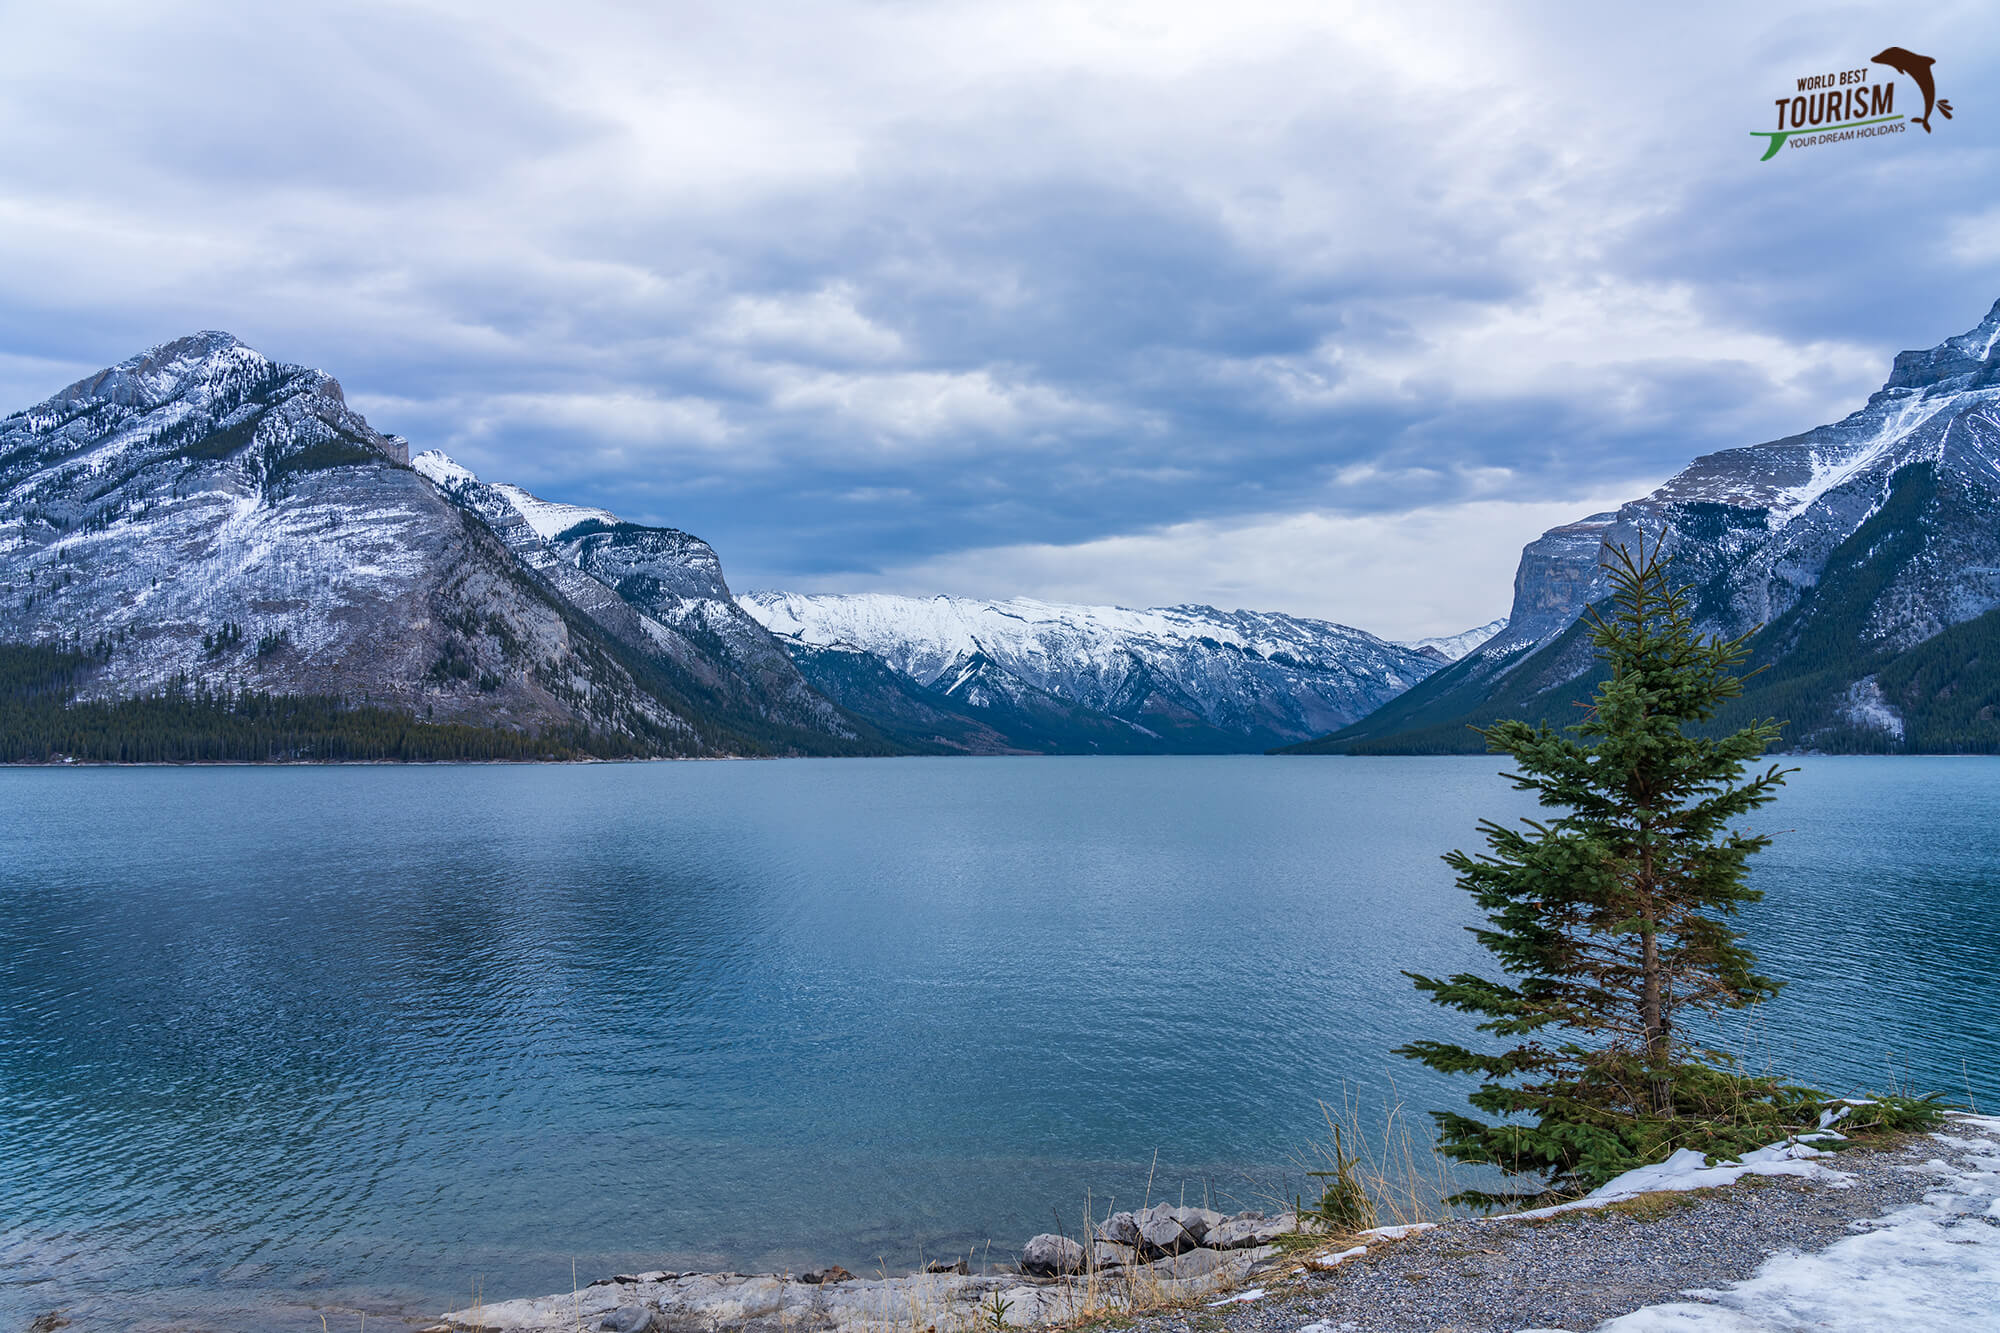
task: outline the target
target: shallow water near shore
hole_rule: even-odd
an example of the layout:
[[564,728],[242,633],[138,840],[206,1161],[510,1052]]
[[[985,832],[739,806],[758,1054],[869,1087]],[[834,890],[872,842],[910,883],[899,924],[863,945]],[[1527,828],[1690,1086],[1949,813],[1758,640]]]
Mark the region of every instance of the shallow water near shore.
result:
[[[1402,1041],[1456,1030],[1398,974],[1480,967],[1471,908],[1437,855],[1476,842],[1476,820],[1530,812],[1488,759],[1219,758],[834,761],[526,767],[0,770],[0,1330],[61,1307],[83,1326],[318,1327],[313,1308],[417,1314],[543,1291],[638,1267],[908,1269],[923,1254],[1004,1258],[1032,1232],[1077,1227],[1087,1189],[1099,1207],[1163,1198],[1257,1208],[1303,1186],[1298,1153],[1326,1132],[1315,1098],[1455,1106],[1466,1090],[1386,1054]],[[1813,759],[1753,826],[1783,833],[1755,871],[1769,897],[1745,916],[1766,971],[1792,984],[1741,1036],[1755,1056],[1839,1092],[1907,1086],[2000,1105],[2000,764],[1988,759]]]

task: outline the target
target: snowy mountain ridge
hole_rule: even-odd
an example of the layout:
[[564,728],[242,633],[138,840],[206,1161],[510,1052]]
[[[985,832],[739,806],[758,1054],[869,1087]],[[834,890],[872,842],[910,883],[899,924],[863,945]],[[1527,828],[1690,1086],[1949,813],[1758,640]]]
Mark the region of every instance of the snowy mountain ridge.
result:
[[866,652],[919,687],[981,708],[1028,689],[1156,735],[1165,722],[1200,727],[1247,749],[1286,743],[1362,717],[1441,667],[1447,659],[1442,647],[1397,645],[1353,627],[1270,612],[1222,611],[1197,604],[1145,609],[1052,603],[1026,598],[999,600],[871,594],[834,595],[758,591],[738,597],[739,604],[782,640],[818,649],[849,648]]

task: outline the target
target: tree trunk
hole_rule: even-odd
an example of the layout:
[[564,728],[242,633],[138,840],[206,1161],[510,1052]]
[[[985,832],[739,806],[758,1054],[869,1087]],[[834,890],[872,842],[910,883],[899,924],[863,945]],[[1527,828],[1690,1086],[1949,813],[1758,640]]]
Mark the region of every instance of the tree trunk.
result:
[[1664,1006],[1663,966],[1659,955],[1655,915],[1649,909],[1643,915],[1642,947],[1642,1015],[1647,1059],[1653,1070],[1650,1086],[1653,1109],[1658,1115],[1671,1116],[1673,1111],[1672,1079],[1668,1072],[1669,1048],[1669,1029]]

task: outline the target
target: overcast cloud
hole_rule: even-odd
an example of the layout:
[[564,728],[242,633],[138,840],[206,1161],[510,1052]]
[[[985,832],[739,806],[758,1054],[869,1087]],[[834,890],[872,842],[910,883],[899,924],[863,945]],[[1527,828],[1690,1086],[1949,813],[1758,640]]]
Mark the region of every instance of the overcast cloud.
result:
[[[226,328],[274,357],[329,369],[374,424],[545,494],[695,531],[717,545],[734,586],[1026,595],[1135,604],[1194,600],[1331,617],[1398,637],[1456,630],[1505,612],[1517,549],[1544,527],[1643,492],[1699,453],[1779,436],[1846,414],[1883,380],[1892,353],[1970,328],[2000,294],[2000,28],[1984,5],[1692,7],[1177,4],[518,5],[0,5],[12,58],[0,103],[0,405],[22,407],[135,350],[199,328]],[[1856,67],[1892,43],[1930,54],[1957,118],[1891,138],[1758,156],[1775,99],[1803,73]]]

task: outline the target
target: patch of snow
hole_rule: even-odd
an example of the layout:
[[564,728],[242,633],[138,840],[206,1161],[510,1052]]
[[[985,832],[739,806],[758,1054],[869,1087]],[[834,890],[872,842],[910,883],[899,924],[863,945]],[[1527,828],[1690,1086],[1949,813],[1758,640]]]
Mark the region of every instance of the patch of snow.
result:
[[1306,1267],[1320,1271],[1331,1270],[1348,1260],[1366,1255],[1368,1251],[1368,1246],[1357,1246],[1332,1255],[1316,1256],[1308,1258],[1305,1262]]
[[1364,1236],[1371,1236],[1386,1240],[1396,1240],[1433,1229],[1439,1224],[1430,1222],[1413,1223],[1372,1228],[1357,1233]]
[[1842,1135],[1830,1130],[1810,1133],[1746,1153],[1737,1161],[1717,1160],[1712,1166],[1698,1150],[1681,1149],[1663,1162],[1627,1171],[1581,1199],[1536,1210],[1500,1215],[1490,1220],[1500,1221],[1547,1217],[1570,1211],[1600,1208],[1647,1193],[1688,1191],[1731,1184],[1745,1176],[1791,1176],[1821,1180],[1839,1189],[1852,1185],[1853,1176],[1827,1166],[1824,1161],[1835,1154],[1812,1145],[1814,1140],[1841,1140]]
[[1961,395],[1947,393],[1934,398],[1921,395],[1905,400],[1893,414],[1886,415],[1876,435],[1853,449],[1809,450],[1810,474],[1805,481],[1777,490],[1770,501],[1769,527],[1774,530],[1785,525],[1830,491],[1850,481],[1887,456],[1902,442],[1934,417],[1961,405]]
[[535,532],[546,541],[583,522],[593,520],[613,525],[619,522],[616,516],[604,509],[566,504],[544,500],[514,485],[499,482],[493,486],[521,515]]
[[1267,1293],[1265,1288],[1257,1287],[1207,1303],[1211,1309],[1237,1303],[1247,1303],[1262,1299]]
[[1924,1169],[1939,1181],[1921,1202],[1861,1225],[1867,1228],[1815,1254],[1781,1253],[1767,1260],[1752,1277],[1725,1288],[1688,1292],[1695,1300],[1649,1306],[1599,1325],[1599,1333],[1745,1333],[1751,1330],[1810,1329],[1839,1333],[1865,1333],[1893,1329],[2000,1330],[2000,1189],[2000,1117],[1953,1116],[1954,1127],[1971,1135],[1937,1134],[1940,1145],[1962,1154],[1957,1165],[1934,1161]]

